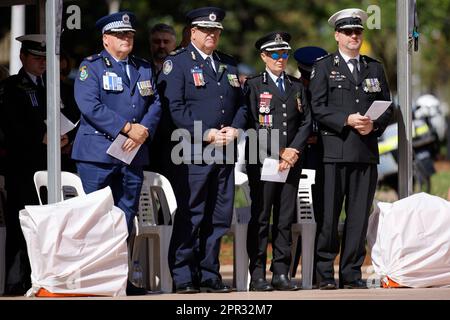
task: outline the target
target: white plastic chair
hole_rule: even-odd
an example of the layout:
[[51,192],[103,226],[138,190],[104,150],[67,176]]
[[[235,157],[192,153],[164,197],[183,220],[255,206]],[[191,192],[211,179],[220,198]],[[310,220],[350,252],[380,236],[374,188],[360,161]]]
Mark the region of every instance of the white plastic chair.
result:
[[[61,171],[61,198],[62,200],[85,194],[80,177],[73,173],[68,172],[64,171]],[[41,197],[40,191],[41,187],[48,187],[48,171],[37,171],[34,175],[34,182],[37,194],[38,194],[39,201],[42,206],[43,203]],[[75,189],[75,193],[73,189],[66,187],[71,187]]]
[[250,283],[249,268],[249,260],[246,246],[248,225],[251,215],[251,201],[247,175],[245,173],[235,170],[235,189],[241,189],[247,202],[247,207],[235,208],[234,211],[232,223],[229,233],[233,234],[234,238],[233,245],[233,251],[234,255],[233,264],[233,285],[237,291],[247,291]]
[[[302,174],[299,184],[297,202],[297,223],[292,224],[292,256],[294,256],[296,251],[298,237],[301,233],[302,255],[301,271],[302,275],[302,289],[312,289],[314,254],[314,249],[316,230],[316,221],[315,223],[313,204],[312,191],[311,187],[315,182],[315,170],[303,169],[301,174]],[[293,262],[291,264],[291,273],[292,275]]]
[[[140,197],[139,208],[135,220],[135,236],[132,253],[132,261],[136,261],[138,257],[140,250],[145,243],[143,240],[148,239],[148,272],[151,290],[154,290],[159,287],[162,292],[172,293],[172,280],[168,264],[168,256],[170,240],[172,232],[172,225],[169,223],[173,222],[175,212],[177,208],[176,198],[171,185],[167,178],[155,172],[144,171],[144,179]],[[158,224],[158,207],[162,211],[164,220],[162,224]]]

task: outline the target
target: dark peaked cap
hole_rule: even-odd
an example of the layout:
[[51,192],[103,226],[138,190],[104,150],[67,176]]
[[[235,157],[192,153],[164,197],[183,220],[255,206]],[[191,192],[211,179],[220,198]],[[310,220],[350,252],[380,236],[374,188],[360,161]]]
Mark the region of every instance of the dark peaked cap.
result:
[[194,26],[224,29],[220,22],[225,18],[226,13],[223,9],[216,7],[204,7],[196,9],[190,11],[186,14],[186,18],[191,25]]
[[96,21],[96,28],[102,31],[102,35],[106,32],[123,32],[130,31],[135,32],[136,16],[131,12],[118,12],[103,17]]
[[288,50],[292,49],[290,48],[289,42],[291,38],[290,34],[286,32],[278,31],[280,32],[272,32],[262,37],[256,41],[255,46],[257,50],[264,51]]

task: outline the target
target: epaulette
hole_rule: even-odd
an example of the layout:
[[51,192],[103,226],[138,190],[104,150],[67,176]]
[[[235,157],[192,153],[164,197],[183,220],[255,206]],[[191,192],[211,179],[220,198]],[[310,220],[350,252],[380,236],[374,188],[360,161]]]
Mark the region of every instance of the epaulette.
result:
[[366,60],[368,62],[374,62],[381,63],[381,62],[375,59],[365,55],[361,55],[361,58]]
[[101,54],[99,53],[97,54],[95,54],[87,57],[84,59],[91,62],[97,60],[101,58]]
[[187,48],[182,48],[175,50],[169,53],[171,54],[168,55],[174,56],[179,54],[187,50],[185,49]]
[[228,63],[231,65],[237,64],[237,62],[235,58],[231,55],[216,50],[215,52],[218,56],[220,60],[226,62],[228,59]]
[[326,58],[329,57],[333,56],[333,53],[330,53],[321,57],[317,58],[315,62],[317,62]]
[[301,80],[294,76],[287,74],[285,74],[290,81],[295,82],[301,82]]
[[144,58],[138,57],[134,55],[131,55],[131,58],[134,60],[145,63],[149,64],[150,62]]
[[262,75],[262,73],[254,75],[250,76],[247,76],[246,79],[249,80],[261,77]]

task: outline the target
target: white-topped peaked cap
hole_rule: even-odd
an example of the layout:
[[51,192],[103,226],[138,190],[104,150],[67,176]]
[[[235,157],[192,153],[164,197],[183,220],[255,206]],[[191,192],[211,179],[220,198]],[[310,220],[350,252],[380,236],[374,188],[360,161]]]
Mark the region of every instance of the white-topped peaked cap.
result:
[[21,42],[22,44],[22,49],[24,49],[30,53],[34,55],[41,56],[45,56],[46,54],[46,38],[45,34],[27,34],[29,35],[24,35],[16,38],[16,40]]
[[367,13],[361,9],[355,8],[351,8],[347,9],[344,9],[335,13],[329,18],[328,23],[337,30],[342,29],[346,29],[357,28],[364,29],[363,25],[366,21],[368,17]]

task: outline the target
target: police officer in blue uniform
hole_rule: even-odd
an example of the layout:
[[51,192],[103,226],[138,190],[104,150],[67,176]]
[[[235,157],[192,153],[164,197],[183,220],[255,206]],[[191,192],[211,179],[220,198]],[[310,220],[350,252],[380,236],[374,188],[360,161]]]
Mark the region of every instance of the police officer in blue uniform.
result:
[[[311,125],[310,111],[305,88],[299,80],[286,74],[285,70],[291,48],[289,44],[291,37],[287,32],[272,32],[260,38],[255,44],[266,67],[260,75],[247,79],[244,90],[249,111],[249,124],[257,134],[258,154],[252,153],[254,141],[250,138],[247,139],[246,150],[248,162],[247,167],[251,199],[251,219],[248,226],[247,249],[250,260],[249,268],[251,277],[250,291],[269,291],[273,290],[290,291],[299,290],[298,286],[290,279],[288,274],[291,262],[291,228],[295,218],[298,188],[305,148]],[[261,168],[267,158],[276,159],[279,163],[279,171],[290,170],[285,182],[264,181],[261,177]],[[271,266],[273,275],[271,285],[266,280],[266,265],[271,213],[273,218],[272,233],[273,256]]]
[[[111,185],[115,205],[125,212],[129,233],[138,207],[140,193],[143,181],[143,166],[148,164],[148,153],[146,142],[152,138],[159,121],[161,110],[159,98],[153,82],[150,63],[129,54],[133,48],[135,16],[130,12],[118,12],[97,20],[96,27],[101,29],[104,49],[101,53],[88,57],[81,63],[75,85],[75,98],[81,112],[80,126],[73,147],[72,157],[77,163],[77,168],[82,181],[84,190],[89,193]],[[124,135],[126,139],[122,147],[127,153],[139,147],[136,155],[129,165],[108,154],[107,150],[119,135]]]
[[[379,158],[377,139],[388,124],[392,114],[392,106],[380,117],[373,120],[364,115],[375,99],[390,101],[390,94],[382,64],[374,59],[360,54],[363,37],[363,25],[368,15],[362,10],[353,8],[339,11],[329,19],[329,23],[335,30],[335,39],[339,45],[337,51],[317,61],[312,72],[310,85],[312,109],[315,119],[319,122],[324,154],[324,211],[323,224],[318,231],[317,246],[317,273],[320,289],[336,289],[333,265],[340,248],[339,288],[366,288],[366,284],[361,278],[361,268],[365,255],[365,238],[367,229],[369,212],[374,196],[377,180],[377,165]],[[344,199],[346,216],[341,247],[338,236],[338,222]]]
[[[226,13],[221,8],[206,7],[193,10],[186,15],[191,27],[191,43],[185,48],[179,50],[165,60],[158,82],[164,107],[169,108],[172,120],[177,129],[181,129],[191,137],[184,138],[188,145],[183,151],[184,163],[180,163],[176,145],[172,152],[172,160],[180,164],[176,165],[174,186],[178,207],[174,222],[169,252],[169,265],[177,293],[216,292],[230,292],[231,288],[223,284],[219,270],[219,260],[220,240],[230,227],[232,219],[234,196],[234,156],[229,155],[235,151],[234,142],[237,136],[237,129],[246,127],[246,110],[238,77],[236,63],[233,58],[216,50],[223,27],[221,23]],[[202,157],[208,153],[209,157]]]

